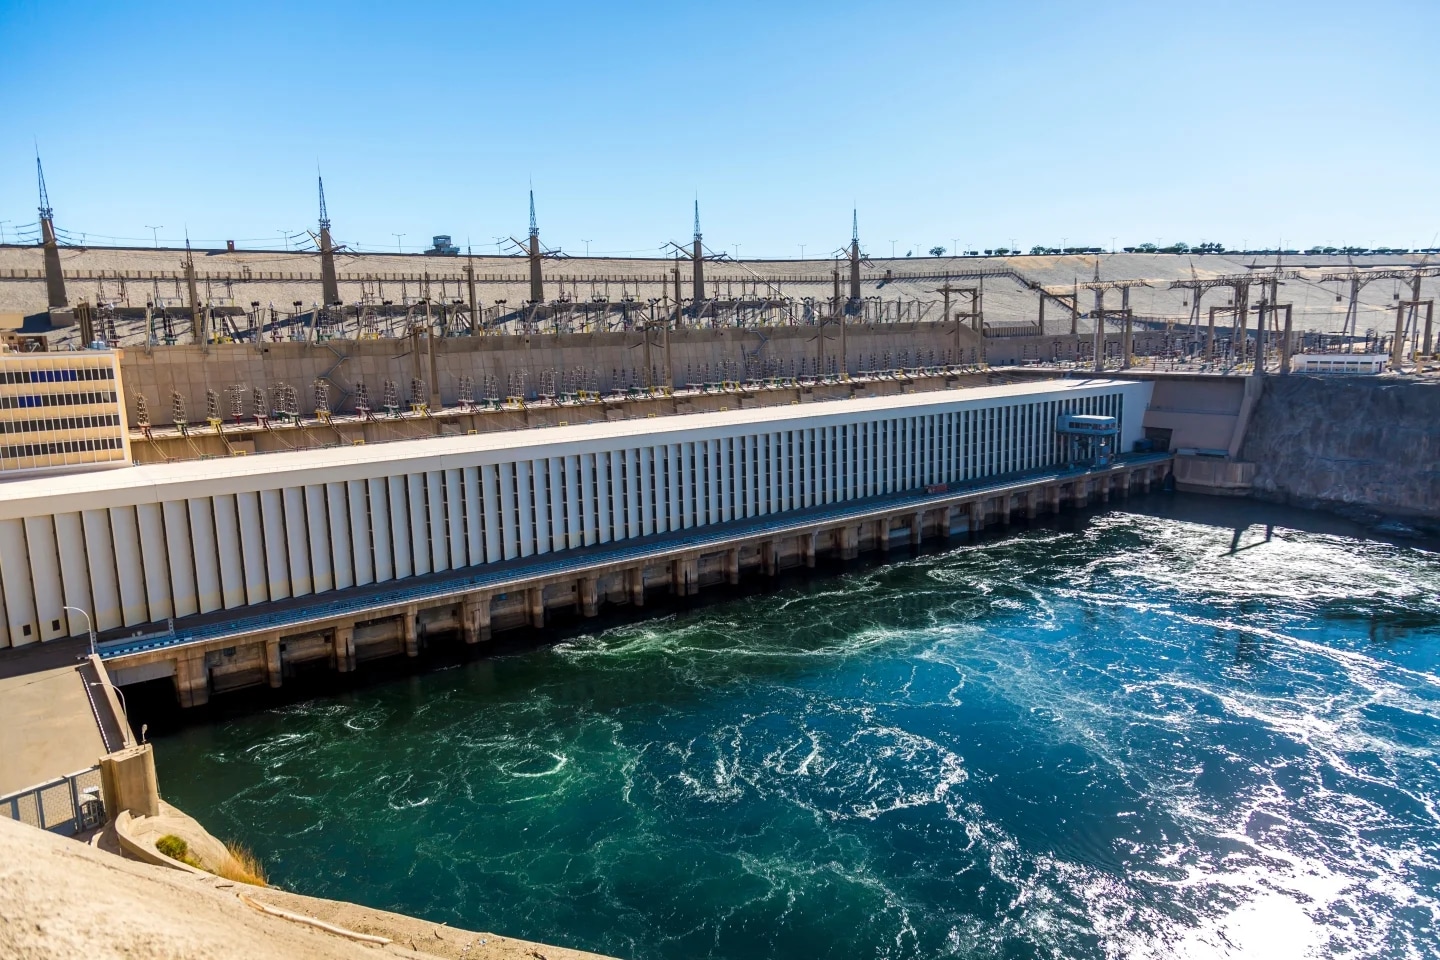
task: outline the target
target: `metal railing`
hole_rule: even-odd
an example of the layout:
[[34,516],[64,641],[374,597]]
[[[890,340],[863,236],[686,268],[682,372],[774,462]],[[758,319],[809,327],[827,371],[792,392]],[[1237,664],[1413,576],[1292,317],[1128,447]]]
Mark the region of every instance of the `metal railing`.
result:
[[0,797],[0,815],[69,837],[100,826],[106,821],[102,791],[100,767],[97,765]]

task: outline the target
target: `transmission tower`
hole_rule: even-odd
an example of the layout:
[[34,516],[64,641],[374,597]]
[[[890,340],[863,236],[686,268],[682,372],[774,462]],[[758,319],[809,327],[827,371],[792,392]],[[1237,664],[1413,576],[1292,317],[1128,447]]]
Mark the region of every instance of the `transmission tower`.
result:
[[341,304],[338,288],[338,281],[334,257],[334,249],[331,234],[331,222],[328,215],[323,185],[323,177],[317,175],[319,198],[319,231],[316,239],[321,261],[322,303],[325,308],[337,307]]
[[37,150],[36,159],[39,199],[39,215],[48,303],[50,310],[65,309],[68,305],[62,268],[58,251],[58,244],[53,223],[53,211],[49,199],[40,158]]
[[[1095,262],[1094,280],[1079,285],[1084,289],[1095,292],[1093,348],[1095,372],[1104,372],[1104,325],[1108,314],[1123,317],[1123,331],[1121,347],[1122,369],[1128,369],[1133,348],[1133,330],[1132,313],[1129,303],[1129,290],[1134,287],[1150,287],[1149,282],[1142,280],[1118,280],[1102,281],[1099,276],[1099,258]],[[1104,305],[1106,291],[1119,289],[1123,297],[1120,311],[1107,311]]]
[[[1168,289],[1184,289],[1190,291],[1196,300],[1192,315],[1198,324],[1200,299],[1206,291],[1217,288],[1229,288],[1232,292],[1232,306],[1225,308],[1233,310],[1235,318],[1236,342],[1239,353],[1236,361],[1243,360],[1247,335],[1249,303],[1249,288],[1256,283],[1275,283],[1282,279],[1294,279],[1299,275],[1293,272],[1285,273],[1278,269],[1269,275],[1257,274],[1226,275],[1202,279],[1195,277],[1189,280],[1178,280],[1171,283]],[[1215,342],[1214,320],[1215,312],[1222,308],[1211,308],[1206,343],[1206,361],[1213,361]]]
[[[1395,334],[1391,347],[1391,367],[1398,369],[1403,358],[1405,336],[1405,311],[1408,306],[1412,316],[1427,302],[1420,299],[1421,280],[1426,277],[1440,276],[1440,268],[1422,265],[1413,268],[1370,270],[1351,269],[1345,272],[1321,274],[1320,281],[1350,282],[1350,296],[1342,336],[1348,335],[1352,337],[1358,335],[1358,301],[1361,290],[1368,284],[1377,280],[1389,279],[1410,283],[1412,298],[1398,303]],[[1424,352],[1428,354],[1431,348],[1431,319],[1427,317],[1424,339]],[[1429,308],[1433,317],[1433,300]]]

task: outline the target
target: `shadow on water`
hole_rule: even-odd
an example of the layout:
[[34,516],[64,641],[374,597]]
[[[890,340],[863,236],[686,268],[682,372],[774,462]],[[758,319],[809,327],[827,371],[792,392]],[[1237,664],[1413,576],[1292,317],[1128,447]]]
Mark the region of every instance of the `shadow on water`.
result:
[[1391,535],[1333,513],[1243,498],[1216,497],[1190,493],[1174,493],[1140,498],[1119,508],[1162,518],[1230,529],[1237,531],[1236,543],[1251,543],[1254,536],[1264,537],[1266,529],[1285,528],[1305,533],[1341,537],[1440,551],[1440,539],[1419,535],[1406,537]]

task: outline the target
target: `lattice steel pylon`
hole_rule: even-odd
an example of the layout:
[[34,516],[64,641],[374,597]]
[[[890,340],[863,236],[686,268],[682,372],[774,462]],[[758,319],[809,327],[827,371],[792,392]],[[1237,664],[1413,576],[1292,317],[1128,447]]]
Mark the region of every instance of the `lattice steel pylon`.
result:
[[[1222,287],[1231,289],[1233,296],[1233,308],[1241,353],[1239,359],[1243,360],[1246,332],[1248,325],[1249,287],[1257,283],[1273,283],[1286,279],[1295,279],[1300,275],[1293,271],[1282,271],[1277,268],[1265,274],[1256,273],[1217,276],[1203,279],[1197,277],[1187,280],[1176,280],[1170,284],[1169,289],[1188,289],[1196,299],[1192,315],[1198,324],[1199,310],[1199,300],[1205,291]],[[1214,314],[1212,311],[1207,334],[1206,347],[1206,361],[1214,360]]]
[[48,305],[50,309],[63,309],[68,306],[63,273],[58,250],[58,243],[53,223],[53,211],[49,199],[40,158],[37,149],[36,160],[39,197],[39,217]]
[[[1409,268],[1371,270],[1352,269],[1346,272],[1321,274],[1320,282],[1337,281],[1350,283],[1350,296],[1342,336],[1358,336],[1358,301],[1361,290],[1372,281],[1390,279],[1410,283],[1412,290],[1412,311],[1422,302],[1419,295],[1422,278],[1440,276],[1440,267],[1427,266],[1423,265]],[[1392,342],[1391,359],[1392,367],[1398,369],[1403,359],[1405,334],[1404,328],[1405,324],[1404,312],[1401,308],[1397,313],[1395,334]],[[1425,349],[1428,353],[1430,337],[1427,332]]]
[[1122,305],[1119,313],[1123,317],[1124,327],[1121,345],[1122,369],[1129,368],[1133,341],[1133,330],[1129,299],[1129,290],[1134,287],[1150,287],[1146,280],[1101,280],[1099,276],[1099,258],[1095,262],[1094,280],[1078,285],[1083,289],[1095,291],[1093,348],[1095,372],[1104,372],[1104,324],[1107,317],[1107,311],[1104,305],[1105,292],[1116,288],[1122,291]]
[[1320,282],[1350,282],[1350,294],[1345,323],[1341,330],[1342,336],[1348,335],[1353,336],[1358,334],[1358,301],[1360,293],[1366,285],[1376,280],[1391,279],[1417,284],[1421,278],[1440,276],[1440,267],[1422,266],[1410,268],[1367,270],[1353,268],[1347,271],[1325,273],[1319,278]]

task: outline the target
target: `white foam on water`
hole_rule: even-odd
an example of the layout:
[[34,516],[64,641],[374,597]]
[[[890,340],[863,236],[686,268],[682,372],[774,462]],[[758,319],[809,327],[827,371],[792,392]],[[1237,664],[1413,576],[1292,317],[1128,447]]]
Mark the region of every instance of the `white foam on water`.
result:
[[[1252,531],[1232,555],[1230,530],[1134,515],[1109,514],[1076,533],[1033,532],[909,560],[820,584],[601,631],[526,657],[523,682],[450,686],[394,704],[313,703],[277,711],[254,742],[214,751],[231,769],[254,766],[255,779],[224,805],[263,832],[281,803],[299,810],[285,836],[316,830],[340,809],[380,798],[385,809],[426,824],[427,842],[411,854],[455,881],[447,896],[487,903],[498,887],[539,885],[539,861],[564,863],[565,883],[519,902],[529,918],[600,909],[616,940],[646,955],[717,952],[757,918],[779,930],[817,926],[813,911],[838,889],[855,908],[856,954],[901,958],[936,955],[1149,958],[1433,958],[1440,915],[1440,745],[1425,739],[1440,720],[1440,678],[1424,657],[1370,642],[1354,610],[1400,610],[1423,627],[1437,615],[1434,557],[1282,529],[1266,544]],[[613,799],[606,828],[583,849],[550,848],[564,824],[548,818],[593,796]],[[648,865],[692,857],[699,866],[649,902],[634,899]],[[521,846],[473,839],[484,815],[530,830]],[[1009,778],[1056,789],[1069,808],[1005,787]],[[714,896],[714,910],[694,916],[685,906]],[[393,896],[433,899],[398,882]],[[277,732],[276,718],[305,732]]]

